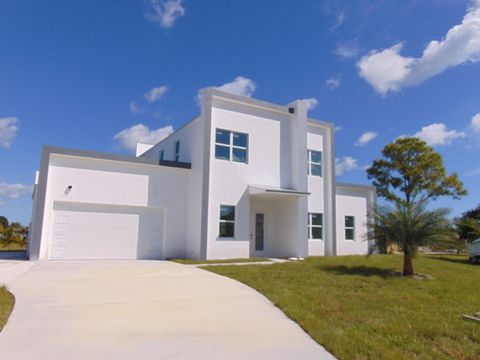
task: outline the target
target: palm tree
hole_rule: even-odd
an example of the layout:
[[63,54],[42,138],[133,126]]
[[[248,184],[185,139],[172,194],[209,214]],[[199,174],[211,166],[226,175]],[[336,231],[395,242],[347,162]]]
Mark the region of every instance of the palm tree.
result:
[[369,238],[373,239],[377,237],[386,243],[390,242],[394,242],[398,244],[404,253],[403,274],[408,276],[414,274],[412,260],[416,253],[419,246],[431,244],[447,236],[452,230],[447,216],[451,210],[443,208],[434,210],[426,210],[426,201],[415,204],[397,204],[394,209],[387,207],[379,207],[376,213],[376,220],[369,232]]

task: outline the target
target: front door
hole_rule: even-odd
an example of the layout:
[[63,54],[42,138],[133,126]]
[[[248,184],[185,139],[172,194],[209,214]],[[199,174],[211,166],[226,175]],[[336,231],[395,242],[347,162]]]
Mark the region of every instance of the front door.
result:
[[264,249],[264,214],[262,213],[256,213],[255,216],[255,251],[263,251]]

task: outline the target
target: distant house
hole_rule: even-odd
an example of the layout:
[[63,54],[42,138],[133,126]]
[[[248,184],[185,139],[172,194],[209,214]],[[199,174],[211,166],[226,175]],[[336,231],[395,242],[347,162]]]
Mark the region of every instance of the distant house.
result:
[[375,205],[375,192],[372,187],[337,183],[335,177],[334,124],[307,118],[307,103],[300,100],[284,106],[226,93],[213,89],[203,89],[200,115],[154,146],[140,146],[136,157],[50,147],[43,147],[37,183],[35,187],[29,255],[31,259],[162,259],[174,257],[213,259],[256,257],[302,257],[310,255],[366,254],[370,245],[365,238],[369,210]]

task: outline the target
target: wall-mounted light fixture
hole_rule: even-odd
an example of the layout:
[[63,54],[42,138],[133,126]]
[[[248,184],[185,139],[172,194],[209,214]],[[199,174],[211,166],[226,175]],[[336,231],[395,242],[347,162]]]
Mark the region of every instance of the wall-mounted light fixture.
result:
[[65,197],[66,196],[72,191],[73,187],[72,185],[68,185],[64,192]]

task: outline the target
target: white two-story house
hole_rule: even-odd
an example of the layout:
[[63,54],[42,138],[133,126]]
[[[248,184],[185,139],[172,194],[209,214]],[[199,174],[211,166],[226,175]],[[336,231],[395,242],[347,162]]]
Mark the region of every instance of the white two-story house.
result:
[[339,183],[335,179],[335,145],[333,124],[308,118],[306,102],[300,100],[284,106],[230,94],[213,89],[204,89],[201,93],[201,114],[154,146],[139,145],[136,157],[44,146],[35,188],[29,248],[30,259],[161,259],[172,258],[217,259],[259,257],[301,257],[316,255],[366,254],[372,246],[366,239],[367,223],[375,205],[375,191],[373,187]]

